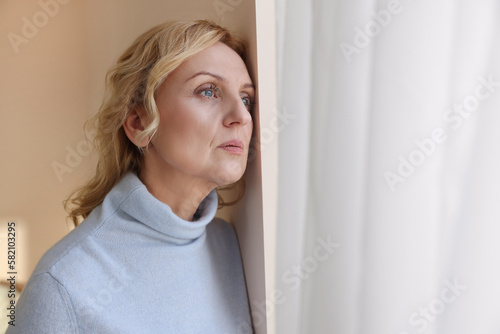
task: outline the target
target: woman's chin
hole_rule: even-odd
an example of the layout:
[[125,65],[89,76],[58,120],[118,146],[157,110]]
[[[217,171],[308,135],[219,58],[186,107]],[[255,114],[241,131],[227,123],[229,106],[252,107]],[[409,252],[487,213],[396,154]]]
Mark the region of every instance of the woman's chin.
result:
[[218,179],[217,182],[217,187],[222,187],[230,185],[234,183],[235,183],[241,179],[241,175],[240,177],[225,177],[222,179]]
[[231,184],[237,182],[244,175],[245,167],[238,163],[227,163],[223,167],[218,169],[212,173],[211,178],[219,186],[223,186]]

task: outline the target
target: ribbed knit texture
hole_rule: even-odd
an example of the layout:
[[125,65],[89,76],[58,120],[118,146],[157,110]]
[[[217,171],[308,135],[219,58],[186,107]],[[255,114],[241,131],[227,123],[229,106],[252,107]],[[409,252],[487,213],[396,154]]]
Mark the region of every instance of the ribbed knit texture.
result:
[[214,218],[217,208],[217,195],[214,189],[199,206],[200,218],[194,222],[186,221],[175,215],[169,207],[152,196],[135,174],[130,173],[123,178],[106,197],[103,203],[98,207],[74,230],[50,249],[40,260],[18,302],[15,327],[10,326],[7,333],[65,334],[80,333],[116,334],[121,333],[205,333],[230,334],[251,333],[250,314],[240,254],[236,235],[231,225],[220,219]]

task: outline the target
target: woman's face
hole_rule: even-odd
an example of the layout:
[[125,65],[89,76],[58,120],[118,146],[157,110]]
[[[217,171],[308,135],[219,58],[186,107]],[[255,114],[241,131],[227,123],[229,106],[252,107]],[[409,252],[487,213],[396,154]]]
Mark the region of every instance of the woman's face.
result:
[[248,152],[253,126],[251,110],[255,94],[254,86],[244,63],[237,53],[224,44],[219,43],[191,57],[183,63],[166,78],[157,91],[156,100],[160,116],[160,123],[158,129],[151,142],[146,155],[146,163],[162,172],[207,181],[215,187],[232,183],[240,179],[246,168]]

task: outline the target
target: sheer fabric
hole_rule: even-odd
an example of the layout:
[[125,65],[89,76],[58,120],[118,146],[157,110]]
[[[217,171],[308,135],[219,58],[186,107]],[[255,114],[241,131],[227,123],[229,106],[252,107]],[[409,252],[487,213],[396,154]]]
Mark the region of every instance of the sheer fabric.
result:
[[[291,115],[280,131],[277,288],[284,295],[277,309],[277,333],[407,334],[412,333],[494,334],[500,331],[497,314],[500,309],[500,154],[500,4],[493,0],[387,1],[277,0],[279,110]],[[321,243],[330,243],[331,253]]]

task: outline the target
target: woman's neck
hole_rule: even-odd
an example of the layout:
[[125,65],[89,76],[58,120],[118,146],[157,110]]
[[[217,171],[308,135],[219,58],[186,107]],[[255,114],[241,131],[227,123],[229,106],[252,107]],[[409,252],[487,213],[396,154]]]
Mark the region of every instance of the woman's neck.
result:
[[145,163],[139,176],[140,180],[144,183],[148,190],[155,198],[168,205],[177,216],[187,221],[193,221],[196,212],[200,204],[203,200],[216,186],[204,180],[201,180],[173,169],[168,170],[156,168]]

